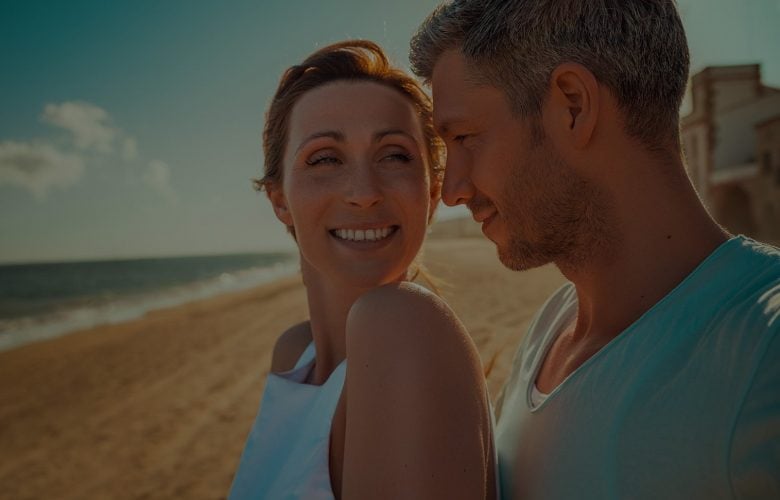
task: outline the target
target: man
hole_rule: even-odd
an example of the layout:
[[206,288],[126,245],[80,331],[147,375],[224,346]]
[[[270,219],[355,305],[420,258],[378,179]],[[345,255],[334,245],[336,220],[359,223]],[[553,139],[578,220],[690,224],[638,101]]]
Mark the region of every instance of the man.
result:
[[516,355],[513,370],[499,399],[497,437],[503,497],[541,499],[616,498],[780,498],[780,251],[744,237],[732,237],[710,218],[686,176],[679,136],[679,108],[688,76],[689,57],[684,31],[673,0],[460,0],[437,7],[412,40],[411,59],[414,71],[432,85],[435,123],[448,148],[442,197],[448,205],[467,204],[506,266],[520,271],[553,262],[570,281],[539,310]]

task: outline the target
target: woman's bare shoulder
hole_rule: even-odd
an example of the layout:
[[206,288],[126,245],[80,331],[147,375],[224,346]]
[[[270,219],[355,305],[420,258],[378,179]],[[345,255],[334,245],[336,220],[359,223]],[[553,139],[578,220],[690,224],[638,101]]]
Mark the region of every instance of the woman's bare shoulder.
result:
[[293,368],[303,352],[312,340],[310,325],[309,321],[305,321],[292,326],[280,335],[275,344],[273,351],[271,367],[271,371],[278,373],[287,371]]
[[416,348],[427,343],[434,343],[455,341],[468,336],[465,328],[452,310],[443,299],[426,289],[413,283],[401,282],[376,288],[362,295],[353,305],[350,311],[347,323],[347,345],[358,343],[370,346],[379,346],[383,349],[392,348],[397,349]]
[[380,371],[388,376],[405,378],[404,371],[413,378],[437,373],[443,375],[466,372],[469,376],[482,377],[481,366],[478,353],[466,329],[443,299],[421,286],[411,283],[403,282],[376,288],[361,296],[351,308],[347,323],[347,356],[351,364],[358,363],[386,366],[390,371]]

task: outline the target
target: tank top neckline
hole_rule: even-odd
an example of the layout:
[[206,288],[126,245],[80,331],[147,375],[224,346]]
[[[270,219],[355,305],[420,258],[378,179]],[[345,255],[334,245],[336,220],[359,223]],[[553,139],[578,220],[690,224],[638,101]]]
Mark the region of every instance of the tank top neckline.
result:
[[342,369],[346,362],[346,358],[336,366],[325,381],[321,385],[310,384],[305,382],[311,372],[314,368],[316,357],[316,349],[313,339],[304,350],[292,369],[282,372],[270,372],[269,376],[293,384],[315,388],[321,388],[327,386],[332,380],[342,378],[333,376]]

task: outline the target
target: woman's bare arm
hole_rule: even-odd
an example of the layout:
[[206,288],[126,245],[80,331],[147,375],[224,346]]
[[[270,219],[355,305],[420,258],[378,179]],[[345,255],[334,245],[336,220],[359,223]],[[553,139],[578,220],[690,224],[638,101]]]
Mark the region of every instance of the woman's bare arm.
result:
[[465,329],[445,303],[433,294],[413,284],[402,283],[378,288],[362,296],[351,309],[347,324],[347,333],[346,430],[342,484],[342,499],[480,499],[492,496],[494,479],[488,402],[479,356]]

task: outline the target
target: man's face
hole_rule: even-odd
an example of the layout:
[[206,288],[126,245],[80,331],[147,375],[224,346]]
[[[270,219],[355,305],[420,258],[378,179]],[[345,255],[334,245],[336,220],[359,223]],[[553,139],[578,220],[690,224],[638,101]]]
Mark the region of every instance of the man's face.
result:
[[548,140],[532,135],[533,118],[520,118],[514,114],[504,92],[494,86],[475,83],[468,71],[467,61],[457,49],[442,54],[435,67],[432,79],[435,126],[447,145],[447,160],[441,198],[449,205],[466,204],[477,222],[481,222],[483,233],[496,244],[499,258],[505,266],[515,270],[529,269],[552,262],[578,264],[588,249],[582,246],[589,239],[588,234],[601,225],[598,193],[596,187],[577,174],[561,157]]

